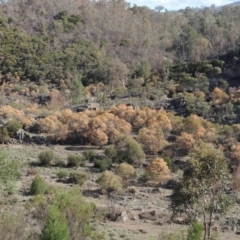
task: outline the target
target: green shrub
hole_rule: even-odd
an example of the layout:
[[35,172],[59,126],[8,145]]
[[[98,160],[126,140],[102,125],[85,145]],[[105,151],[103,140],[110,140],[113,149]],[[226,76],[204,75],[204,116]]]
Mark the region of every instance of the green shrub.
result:
[[105,155],[110,158],[116,158],[117,156],[117,152],[114,146],[115,145],[112,145],[108,146],[105,150]]
[[97,181],[97,183],[101,186],[103,193],[109,193],[114,191],[118,193],[118,194],[122,194],[123,192],[122,182],[122,178],[109,171],[104,171]]
[[58,157],[55,157],[54,160],[54,165],[60,167],[64,167],[65,165],[65,164],[64,160]]
[[99,168],[101,172],[102,172],[109,169],[112,163],[112,160],[108,158],[104,159],[95,159],[94,162],[94,167]]
[[133,166],[127,163],[122,163],[117,166],[116,165],[115,172],[118,176],[120,176],[123,180],[127,180],[131,178],[135,175],[135,170]]
[[0,130],[0,141],[1,143],[5,143],[9,141],[10,140],[10,136],[8,131],[6,127],[1,127]]
[[11,194],[16,190],[16,181],[20,178],[21,174],[20,175],[19,169],[21,166],[20,162],[16,160],[12,160],[7,158],[7,155],[5,151],[1,149],[0,150],[0,190],[5,190],[0,195]]
[[83,172],[79,172],[73,171],[75,172],[71,172],[69,175],[69,179],[68,179],[70,183],[77,184],[79,184],[81,186],[89,177],[87,173]]
[[46,186],[45,182],[43,178],[37,174],[33,180],[31,184],[30,190],[30,194],[33,195],[45,194],[46,190]]
[[68,177],[68,172],[67,172],[64,170],[60,170],[60,171],[56,173],[56,174],[59,179],[63,179],[67,177]]
[[117,155],[115,159],[118,163],[126,162],[130,164],[134,164],[138,165],[142,163],[146,156],[141,146],[130,136],[120,136],[114,143],[114,147],[117,153]]
[[91,162],[95,159],[93,158],[97,156],[97,155],[96,151],[91,149],[90,150],[86,150],[83,152],[84,160],[89,160]]
[[67,161],[68,168],[69,167],[78,167],[83,165],[84,163],[84,158],[82,156],[74,155],[69,155]]
[[50,150],[40,153],[38,157],[41,165],[45,166],[49,166],[54,157],[53,152],[52,150]]
[[9,120],[5,126],[7,129],[11,137],[15,137],[17,130],[21,129],[22,127],[22,125],[19,121],[15,120],[10,120],[10,122]]
[[76,186],[68,190],[60,189],[55,192],[53,199],[53,204],[58,207],[59,211],[64,215],[70,230],[70,239],[80,239],[78,240],[86,239],[91,239],[100,240],[105,239],[103,234],[94,232],[91,227],[90,222],[94,214],[94,210],[96,209],[96,205],[90,202],[86,202],[78,186]]
[[163,232],[159,234],[158,239],[159,240],[185,240],[186,238],[183,232],[167,232],[163,231]]
[[196,221],[195,222],[194,221],[188,231],[187,240],[201,240],[201,239],[203,232],[204,229],[202,224],[200,222]]
[[26,227],[27,221],[26,217],[24,216],[24,212],[19,212],[19,210],[15,209],[11,209],[11,212],[6,211],[6,210],[1,213],[0,218],[0,229],[1,235],[0,239],[4,240],[8,239],[10,240],[11,239],[26,240],[27,238],[27,231]]
[[68,240],[72,239],[70,237],[68,225],[66,220],[64,214],[61,213],[57,206],[53,205],[51,207],[50,205],[49,211],[42,233],[41,239],[44,240]]

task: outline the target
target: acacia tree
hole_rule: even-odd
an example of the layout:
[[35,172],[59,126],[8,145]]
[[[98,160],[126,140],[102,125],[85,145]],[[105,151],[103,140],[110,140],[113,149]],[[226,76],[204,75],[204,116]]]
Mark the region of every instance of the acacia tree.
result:
[[181,182],[175,188],[171,197],[172,202],[171,204],[171,208],[173,212],[173,216],[184,213],[188,216],[190,222],[193,222],[198,216],[203,216],[204,234],[203,240],[211,239],[211,231],[213,220],[214,212],[225,213],[228,208],[231,204],[232,200],[231,196],[227,195],[224,190],[226,185],[226,181],[229,177],[227,163],[224,158],[223,152],[217,149],[215,149],[213,145],[204,143],[199,140],[194,146],[190,154],[190,158],[187,163]]

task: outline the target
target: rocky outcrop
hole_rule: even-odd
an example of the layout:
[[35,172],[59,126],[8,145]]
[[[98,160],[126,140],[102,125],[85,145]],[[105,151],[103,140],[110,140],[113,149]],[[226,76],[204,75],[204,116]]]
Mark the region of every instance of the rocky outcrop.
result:
[[30,133],[26,131],[23,129],[19,129],[16,133],[17,139],[18,139],[20,143],[30,143],[43,144],[47,144],[48,142],[48,136],[40,133],[41,134],[36,134]]

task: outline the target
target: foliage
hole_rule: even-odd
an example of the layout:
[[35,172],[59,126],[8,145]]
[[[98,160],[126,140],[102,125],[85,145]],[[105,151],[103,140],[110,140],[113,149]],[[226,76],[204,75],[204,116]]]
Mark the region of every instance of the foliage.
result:
[[202,224],[197,221],[194,221],[191,225],[188,231],[187,240],[201,240],[201,239],[203,232],[204,228],[203,228]]
[[123,180],[127,180],[131,178],[135,175],[135,170],[133,166],[129,164],[125,163],[122,163],[118,165],[115,168],[115,173],[120,176]]
[[41,239],[44,240],[70,240],[69,231],[66,219],[64,219],[64,216],[55,205],[51,205],[53,206],[50,206],[48,211],[49,211],[44,227],[42,231],[42,235]]
[[[48,230],[47,234],[54,236],[58,236],[59,233],[63,236],[69,236],[69,239],[90,239],[95,240],[99,239],[104,239],[104,234],[95,232],[92,228],[90,222],[94,216],[94,212],[96,208],[95,204],[85,200],[83,196],[79,187],[76,186],[69,189],[64,189],[60,187],[52,187],[48,192],[48,196],[41,196],[39,195],[34,197],[30,207],[33,207],[35,211],[33,212],[34,216],[44,227],[42,230],[42,233],[46,233],[46,227]],[[62,225],[62,230],[55,232],[54,226],[58,227]]]
[[170,171],[174,171],[173,172],[177,170],[177,167],[175,166],[172,158],[168,156],[167,156],[163,158],[167,165]]
[[0,149],[0,189],[5,191],[1,194],[7,193],[9,194],[13,193],[16,187],[16,182],[20,177],[21,175],[19,171],[21,166],[19,162],[20,161],[15,160],[7,159],[7,154],[3,151],[5,150]]
[[108,170],[109,170],[110,167],[112,163],[112,160],[109,158],[106,158],[102,159],[95,159],[94,162],[94,167],[99,168],[101,172]]
[[5,143],[9,141],[10,140],[10,136],[8,131],[6,127],[0,127],[0,141],[3,143]]
[[114,146],[115,145],[111,145],[106,148],[105,149],[105,155],[110,158],[116,158],[117,156],[117,152]]
[[11,137],[15,137],[17,130],[21,129],[22,127],[22,125],[19,121],[15,120],[10,120],[10,122],[9,120],[5,126],[9,133]]
[[52,150],[48,150],[48,151],[41,152],[38,156],[39,160],[41,165],[45,166],[49,166],[50,165],[52,160],[53,160],[54,156],[53,152]]
[[122,182],[122,178],[109,171],[104,171],[99,178],[98,177],[97,183],[101,186],[103,193],[110,193],[114,191],[115,192],[119,194],[121,194],[123,193]]
[[37,174],[33,180],[30,187],[30,194],[33,195],[45,194],[46,190],[46,184],[43,178],[38,174]]
[[72,82],[71,87],[71,91],[72,89],[71,94],[72,104],[78,104],[83,102],[84,96],[84,89],[81,79],[82,77],[78,75],[80,74],[75,74],[75,75]]
[[170,171],[167,164],[164,160],[163,158],[155,158],[150,164],[147,168],[146,170],[146,174],[147,174],[149,180],[154,180],[152,181],[160,182],[169,178],[170,176]]
[[67,177],[68,177],[68,172],[64,170],[61,170],[56,173],[56,174],[59,179],[63,179]]
[[188,216],[190,221],[194,221],[199,216],[204,215],[204,239],[209,239],[211,236],[211,229],[214,212],[225,213],[230,206],[232,201],[231,197],[225,193],[225,182],[229,177],[228,167],[221,150],[215,149],[213,145],[204,143],[200,141],[195,144],[191,152],[190,158],[184,171],[183,177],[181,181],[174,190],[171,199],[172,199],[171,208],[173,211],[173,215],[184,213]]
[[69,167],[78,167],[83,165],[84,163],[84,158],[82,156],[76,155],[69,155],[67,159],[68,168]]
[[143,128],[139,130],[138,139],[137,137],[138,142],[142,144],[144,151],[149,154],[157,154],[161,149],[162,151],[163,147],[167,145],[167,141],[165,140],[164,135],[162,129],[157,129],[153,127],[152,128],[152,129],[147,128]]
[[75,187],[67,191],[60,188],[54,195],[52,205],[55,205],[59,211],[63,216],[66,220],[69,232],[70,239],[82,239],[89,238],[95,240],[99,239],[103,239],[103,233],[97,233],[93,231],[90,225],[90,221],[94,214],[95,206],[93,203],[85,201],[78,187]]
[[28,234],[26,230],[26,219],[23,212],[16,211],[16,209],[14,209],[15,211],[15,213],[11,213],[6,211],[1,214],[0,217],[0,224],[1,238],[4,239],[13,239],[26,240]]
[[186,238],[184,233],[182,232],[170,232],[164,231],[160,233],[157,239],[158,240],[185,240]]
[[94,150],[90,150],[92,149],[88,150],[85,150],[83,153],[83,157],[84,155],[85,160],[89,160],[90,162],[93,161],[94,157],[97,156],[97,152]]
[[70,172],[68,180],[69,182],[75,184],[79,184],[81,186],[89,177],[87,173],[83,172],[72,171],[74,172]]
[[134,164],[138,165],[142,163],[145,157],[145,153],[143,151],[141,147],[134,139],[129,136],[120,136],[114,143],[114,147],[117,153],[117,156],[115,160],[116,161],[121,163],[122,162],[126,162],[130,164]]

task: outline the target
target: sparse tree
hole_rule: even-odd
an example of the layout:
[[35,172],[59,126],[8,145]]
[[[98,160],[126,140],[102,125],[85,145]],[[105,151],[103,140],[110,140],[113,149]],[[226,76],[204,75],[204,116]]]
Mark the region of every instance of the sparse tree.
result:
[[224,191],[226,186],[226,181],[229,177],[228,167],[222,151],[215,148],[213,145],[204,143],[199,141],[194,146],[190,154],[190,158],[187,162],[187,165],[184,171],[183,177],[179,184],[175,188],[171,197],[172,201],[171,208],[173,212],[173,216],[183,213],[187,215],[190,221],[194,221],[198,217],[203,215],[204,235],[203,239],[206,240],[211,238],[211,233],[214,215],[214,213],[225,213],[231,205],[232,201],[231,197]]
[[163,6],[156,6],[155,9],[157,12],[161,12],[164,8]]

